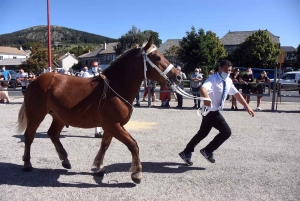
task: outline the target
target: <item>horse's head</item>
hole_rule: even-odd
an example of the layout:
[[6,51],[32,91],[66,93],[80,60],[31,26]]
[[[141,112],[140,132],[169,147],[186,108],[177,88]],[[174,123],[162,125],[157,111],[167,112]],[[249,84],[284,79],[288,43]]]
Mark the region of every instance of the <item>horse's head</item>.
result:
[[157,81],[165,85],[167,84],[170,85],[174,84],[179,84],[181,79],[181,77],[176,68],[158,51],[155,45],[153,45],[153,40],[152,35],[149,39],[147,44],[143,47],[142,46],[142,51],[144,62],[144,74],[145,78],[149,78],[149,79]]

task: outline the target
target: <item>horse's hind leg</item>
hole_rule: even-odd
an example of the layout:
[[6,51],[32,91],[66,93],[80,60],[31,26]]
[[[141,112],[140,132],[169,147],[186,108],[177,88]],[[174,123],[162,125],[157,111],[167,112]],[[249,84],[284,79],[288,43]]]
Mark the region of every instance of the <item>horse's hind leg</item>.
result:
[[103,136],[101,143],[100,149],[94,160],[94,165],[96,168],[96,174],[100,176],[103,176],[104,169],[103,160],[106,152],[111,142],[112,138],[112,136],[108,133],[105,130]]
[[24,150],[23,160],[24,162],[23,171],[26,172],[32,171],[32,166],[30,160],[31,156],[30,155],[31,144],[32,144],[38,127],[43,120],[45,115],[43,116],[44,115],[40,113],[40,114],[35,115],[34,121],[31,120],[33,119],[28,119],[27,126],[27,127],[24,134],[25,149]]
[[54,145],[59,156],[60,160],[62,160],[62,166],[67,169],[71,169],[71,165],[69,160],[68,159],[68,155],[66,151],[61,143],[59,138],[60,136],[61,131],[65,125],[65,123],[61,121],[53,114],[51,114],[53,118],[53,121],[47,133]]

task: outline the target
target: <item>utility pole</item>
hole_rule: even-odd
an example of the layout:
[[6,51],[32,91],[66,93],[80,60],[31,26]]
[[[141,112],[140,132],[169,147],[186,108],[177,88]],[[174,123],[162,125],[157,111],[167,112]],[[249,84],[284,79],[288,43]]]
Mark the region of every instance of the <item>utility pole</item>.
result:
[[47,17],[48,33],[48,67],[49,69],[47,70],[51,71],[52,69],[51,70],[52,66],[52,61],[51,46],[51,36],[50,21],[50,0],[47,0]]

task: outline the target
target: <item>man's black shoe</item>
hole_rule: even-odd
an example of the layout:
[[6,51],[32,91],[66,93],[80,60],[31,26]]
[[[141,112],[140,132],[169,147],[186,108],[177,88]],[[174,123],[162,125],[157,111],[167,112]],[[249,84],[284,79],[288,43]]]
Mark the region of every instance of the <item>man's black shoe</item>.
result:
[[138,103],[133,106],[137,107],[140,107],[140,104]]
[[192,166],[193,164],[192,160],[191,162],[192,153],[186,154],[184,152],[180,152],[179,155],[182,159],[188,166]]
[[209,162],[214,163],[215,163],[215,158],[214,160],[213,153],[211,152],[209,152],[204,149],[201,149],[200,152]]

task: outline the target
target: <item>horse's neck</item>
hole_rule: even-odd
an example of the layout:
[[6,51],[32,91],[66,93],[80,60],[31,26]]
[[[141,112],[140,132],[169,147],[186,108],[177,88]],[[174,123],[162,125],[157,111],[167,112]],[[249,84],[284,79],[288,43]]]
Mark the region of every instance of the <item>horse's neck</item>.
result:
[[[124,62],[124,65],[121,67],[124,69],[116,69],[110,72],[109,72],[107,76],[110,81],[110,85],[118,94],[131,103],[133,102],[140,88],[141,84],[143,80],[143,67],[140,63],[133,65],[132,66],[132,62]],[[116,76],[116,72],[117,74],[119,76]]]

